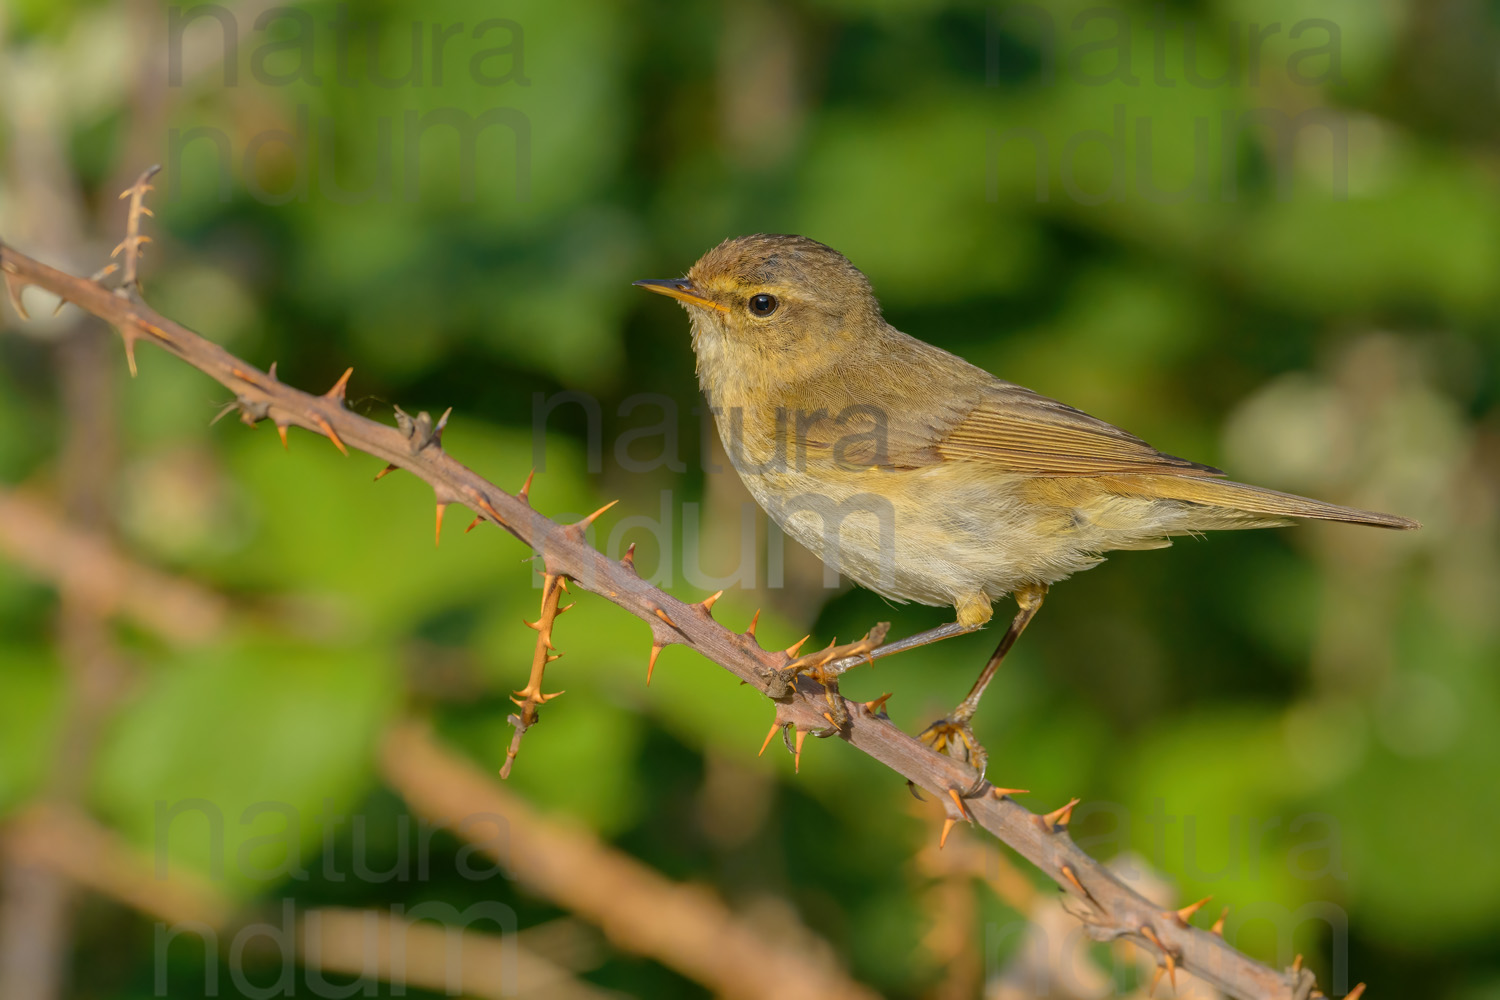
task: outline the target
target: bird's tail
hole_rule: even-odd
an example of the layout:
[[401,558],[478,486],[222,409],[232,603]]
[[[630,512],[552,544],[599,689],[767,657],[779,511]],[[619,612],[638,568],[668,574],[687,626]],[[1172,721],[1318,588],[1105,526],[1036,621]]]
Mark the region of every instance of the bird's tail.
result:
[[1162,498],[1182,501],[1205,508],[1203,528],[1259,527],[1282,523],[1287,519],[1317,519],[1405,530],[1420,528],[1419,522],[1404,517],[1333,504],[1264,488],[1216,478],[1177,476],[1141,476],[1129,478],[1143,482],[1150,494]]

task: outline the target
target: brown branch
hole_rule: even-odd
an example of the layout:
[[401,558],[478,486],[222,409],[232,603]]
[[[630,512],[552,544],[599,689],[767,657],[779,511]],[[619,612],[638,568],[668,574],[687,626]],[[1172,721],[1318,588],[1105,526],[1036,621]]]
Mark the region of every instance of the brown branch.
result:
[[161,921],[200,924],[220,931],[229,926],[234,904],[211,881],[176,868],[166,872],[158,871],[152,857],[72,805],[39,802],[27,808],[8,824],[0,842],[9,858],[52,871],[74,883]]
[[[769,939],[733,913],[709,891],[673,881],[580,828],[543,817],[520,797],[477,769],[472,762],[441,746],[422,723],[408,722],[395,726],[387,735],[380,752],[381,775],[418,816],[471,841],[475,847],[505,867],[519,883],[600,928],[618,947],[654,959],[707,987],[717,996],[747,1000],[772,996],[792,1000],[873,1000],[875,994],[846,976],[830,962],[817,960],[815,948],[796,948]],[[504,837],[496,837],[493,825],[470,822],[481,815],[504,822]]]
[[549,1000],[612,1000],[620,994],[593,986],[517,942],[495,935],[413,921],[370,909],[317,908],[308,912],[297,921],[298,953],[304,965],[321,973],[338,972],[448,995],[503,1000],[518,997],[545,997]]
[[557,617],[573,606],[559,607],[560,594],[565,588],[565,581],[559,576],[545,575],[540,615],[537,621],[525,623],[538,632],[528,684],[523,689],[513,692],[512,700],[521,710],[507,717],[513,728],[513,736],[500,772],[501,778],[507,778],[511,771],[522,740],[526,732],[538,719],[537,708],[560,695],[562,691],[545,694],[542,688],[546,665],[563,655],[556,652],[551,640],[553,626]]
[[[139,289],[138,263],[144,244],[151,242],[151,238],[140,233],[141,216],[154,214],[143,204],[146,193],[154,189],[149,180],[162,169],[159,164],[146,168],[132,186],[119,195],[120,200],[129,199],[126,238],[111,252],[111,258],[124,253],[123,275],[118,291],[134,295]],[[132,363],[132,374],[136,373]]]
[[[319,908],[299,914],[295,947],[304,966],[322,972],[339,972],[437,992],[459,988],[466,997],[544,996],[561,1000],[604,1000],[615,995],[576,979],[568,965],[541,953],[549,927],[523,929],[509,938],[411,921],[373,909]],[[160,873],[150,855],[74,807],[38,804],[23,811],[0,830],[0,854],[28,871],[46,872],[167,924],[205,927],[221,942],[239,937],[249,917],[211,881],[176,868]]]
[[[429,416],[397,413],[398,427],[388,426],[348,411],[343,403],[343,378],[328,394],[316,395],[298,390],[233,355],[126,294],[115,294],[97,282],[57,270],[0,244],[0,271],[10,286],[39,285],[115,326],[128,343],[146,340],[189,363],[231,390],[245,424],[269,419],[281,430],[294,425],[330,439],[342,451],[351,446],[416,475],[432,486],[438,505],[460,503],[511,533],[541,556],[546,575],[571,579],[649,624],[654,645],[685,644],[761,691],[776,693],[776,720],[803,733],[827,728],[823,687],[804,677],[789,689],[779,673],[794,657],[762,649],[750,633],[735,633],[715,622],[708,606],[685,603],[639,579],[631,562],[611,560],[585,541],[586,521],[562,525],[534,511],[526,500],[503,491],[447,454]],[[1316,988],[1312,972],[1299,966],[1280,972],[1233,949],[1219,936],[1197,928],[1139,895],[1081,850],[1067,834],[1064,810],[1050,817],[1036,816],[1004,795],[987,793],[952,807],[1005,842],[1057,883],[1089,933],[1100,941],[1129,940],[1154,952],[1166,970],[1182,966],[1230,995],[1248,1000],[1308,1000]],[[844,702],[850,721],[837,735],[914,784],[946,800],[973,785],[974,773],[968,766],[935,751],[860,704]]]
[[[149,856],[75,807],[35,802],[0,828],[0,856],[21,871],[55,875],[167,923],[205,925],[226,938],[240,927],[233,902],[210,883],[178,867],[157,873]],[[506,985],[496,972],[508,945],[490,936],[464,931],[450,960],[453,930],[414,925],[375,911],[317,910],[300,920],[298,941],[304,962],[313,968],[357,974],[440,991],[458,982],[466,994],[489,997]],[[538,858],[531,845],[542,843],[549,867],[579,873],[596,872],[601,857],[628,883],[655,889],[671,883],[644,864],[593,839],[572,833],[560,839],[555,822],[536,816],[490,782],[485,797],[469,799],[468,781],[483,781],[468,762],[440,750],[428,735],[408,726],[391,737],[415,739],[415,754],[385,768],[387,783],[414,801],[413,811],[446,825],[456,836],[474,832],[462,821],[479,811],[503,817],[513,830],[519,827],[531,860]],[[49,580],[64,573],[74,554],[90,566],[113,567],[120,554],[91,548],[101,543],[49,517],[43,506],[0,492],[0,550],[15,512],[19,530],[39,524],[44,530],[23,551]],[[514,949],[516,994],[591,1000],[609,995],[567,975],[578,962],[548,957],[558,949],[530,943],[548,935],[544,927],[520,931],[520,946]],[[618,893],[619,883],[596,883],[587,878],[571,887],[597,885],[608,898],[584,909],[620,926],[663,921],[659,893]],[[194,596],[194,584],[137,564],[118,567],[163,593],[181,592],[199,603],[223,600],[207,591]],[[697,909],[698,896],[685,892],[675,897],[686,927],[726,920],[723,909],[711,901]],[[139,623],[169,639],[182,639],[169,616],[139,617]],[[788,969],[779,944],[765,940],[760,963],[768,968]],[[754,942],[760,933],[744,920],[728,917],[734,939]],[[543,596],[544,615],[562,589],[550,580]],[[865,997],[854,984],[845,984],[825,995]],[[544,879],[529,885],[549,898],[557,885]],[[550,650],[550,632],[538,627],[541,648]],[[673,952],[645,953],[672,964]],[[226,619],[237,610],[226,604],[218,613]],[[193,629],[189,641],[206,638]],[[541,674],[532,675],[539,691]],[[433,803],[448,805],[442,814]]]
[[0,555],[32,574],[71,592],[104,615],[118,615],[154,632],[171,643],[193,644],[207,641],[220,632],[229,614],[229,602],[224,596],[130,559],[111,539],[99,532],[86,530],[61,518],[39,498],[0,488]]

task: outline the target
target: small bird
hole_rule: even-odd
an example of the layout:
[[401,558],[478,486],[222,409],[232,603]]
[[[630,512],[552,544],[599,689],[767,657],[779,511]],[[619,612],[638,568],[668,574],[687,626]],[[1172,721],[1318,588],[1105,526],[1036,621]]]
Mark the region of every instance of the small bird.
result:
[[[1019,610],[962,704],[922,732],[922,740],[976,767],[981,788],[986,755],[969,725],[986,686],[1054,583],[1099,564],[1107,551],[1168,547],[1172,537],[1215,529],[1260,528],[1315,518],[1407,530],[1420,526],[1408,518],[1345,507],[1227,480],[1216,468],[1168,455],[1107,422],[1007,381],[886,323],[867,277],[838,252],[803,236],[759,234],[727,240],[696,261],[685,278],[634,282],[677,300],[689,314],[698,375],[731,462],[755,500],[781,528],[842,574],[893,601],[955,607],[955,622],[877,648],[881,656],[978,629],[991,619],[993,601],[1013,594]],[[819,673],[830,678],[854,663],[839,662]]]

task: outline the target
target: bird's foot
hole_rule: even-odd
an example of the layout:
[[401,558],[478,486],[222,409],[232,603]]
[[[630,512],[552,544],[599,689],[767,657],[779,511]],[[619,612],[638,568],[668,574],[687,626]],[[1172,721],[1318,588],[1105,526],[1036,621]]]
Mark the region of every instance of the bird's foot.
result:
[[835,678],[853,666],[867,662],[873,665],[873,652],[881,646],[890,628],[890,622],[877,623],[865,636],[853,642],[838,646],[836,638],[825,648],[816,652],[806,654],[791,660],[783,670],[793,676],[798,673],[820,671]]
[[[797,678],[804,674],[823,686],[829,709],[823,713],[831,728],[812,731],[814,736],[827,737],[845,729],[850,721],[848,710],[838,688],[838,678],[848,667],[867,660],[871,652],[880,645],[889,629],[889,623],[879,623],[859,640],[840,646],[835,639],[826,649],[791,659],[786,666],[771,671],[767,679],[766,694],[774,700],[788,696],[795,690]],[[786,652],[790,657],[801,643]]]
[[845,730],[850,722],[850,717],[845,701],[841,695],[836,674],[827,673],[819,667],[806,671],[807,675],[823,686],[828,707],[822,714],[829,724],[826,728],[810,731],[811,735],[820,738],[830,737]]
[[987,762],[987,752],[974,735],[968,716],[961,709],[948,717],[935,721],[920,733],[918,738],[940,752],[969,765],[977,771],[977,776],[973,784],[963,797],[970,798],[980,795],[986,783],[985,774]]

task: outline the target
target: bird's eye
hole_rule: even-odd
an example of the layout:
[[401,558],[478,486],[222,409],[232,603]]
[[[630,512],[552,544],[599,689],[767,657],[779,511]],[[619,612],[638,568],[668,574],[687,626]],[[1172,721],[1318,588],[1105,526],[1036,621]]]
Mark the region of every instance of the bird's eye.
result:
[[772,314],[777,308],[778,300],[772,295],[761,293],[750,298],[748,305],[751,312],[758,317],[766,317]]

